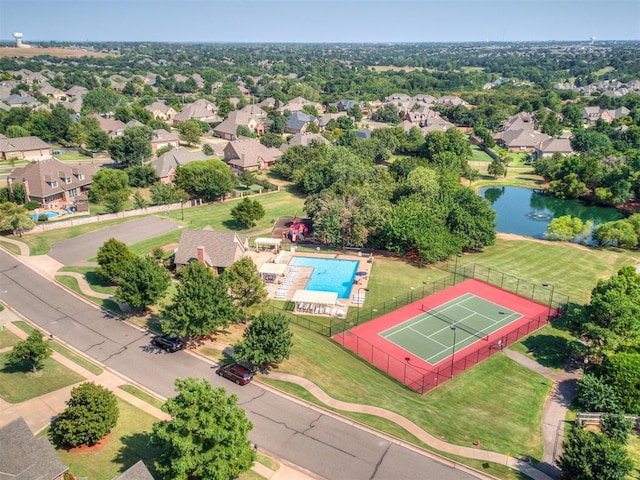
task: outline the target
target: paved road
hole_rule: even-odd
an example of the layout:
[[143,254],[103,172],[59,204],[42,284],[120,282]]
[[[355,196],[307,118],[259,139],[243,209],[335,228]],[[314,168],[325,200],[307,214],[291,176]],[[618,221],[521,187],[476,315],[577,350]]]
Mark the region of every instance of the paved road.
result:
[[7,253],[0,249],[0,298],[15,310],[47,331],[117,371],[164,396],[174,396],[174,378],[189,376],[209,379],[215,386],[225,386],[230,392],[238,394],[241,404],[254,424],[250,439],[263,449],[327,479],[375,480],[392,479],[433,479],[466,480],[478,477],[434,460],[409,448],[346,423],[332,416],[270,392],[255,384],[239,387],[215,376],[211,364],[185,352],[168,355],[149,348],[149,336],[125,323],[103,316],[99,310],[42,277]]
[[178,228],[180,224],[170,219],[157,216],[149,216],[128,221],[121,224],[112,226],[105,230],[99,230],[53,244],[50,256],[65,265],[77,265],[89,258],[95,257],[98,249],[110,238],[114,238],[126,244],[130,244],[160,235]]

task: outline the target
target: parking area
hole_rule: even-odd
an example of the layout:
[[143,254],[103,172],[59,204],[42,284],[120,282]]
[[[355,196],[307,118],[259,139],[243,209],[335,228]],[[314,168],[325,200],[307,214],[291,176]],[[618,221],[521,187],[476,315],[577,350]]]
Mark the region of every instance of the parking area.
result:
[[166,233],[181,227],[181,224],[169,219],[156,216],[150,216],[131,220],[118,225],[105,228],[53,244],[49,256],[65,265],[82,265],[90,258],[95,257],[98,249],[107,239],[114,238],[127,244],[131,244]]

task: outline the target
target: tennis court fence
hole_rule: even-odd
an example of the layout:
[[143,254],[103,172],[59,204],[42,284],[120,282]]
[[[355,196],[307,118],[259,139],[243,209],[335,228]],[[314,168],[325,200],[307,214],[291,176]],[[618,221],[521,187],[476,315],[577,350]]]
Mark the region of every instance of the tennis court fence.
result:
[[436,387],[441,383],[461,373],[498,352],[548,323],[550,317],[545,313],[531,319],[509,332],[499,337],[492,338],[490,342],[480,341],[473,345],[478,347],[473,351],[462,355],[453,353],[452,361],[446,365],[432,368],[423,368],[412,365],[410,357],[398,358],[375,346],[352,331],[345,331],[332,337],[337,343],[357,354],[357,355],[415,391],[423,394]]

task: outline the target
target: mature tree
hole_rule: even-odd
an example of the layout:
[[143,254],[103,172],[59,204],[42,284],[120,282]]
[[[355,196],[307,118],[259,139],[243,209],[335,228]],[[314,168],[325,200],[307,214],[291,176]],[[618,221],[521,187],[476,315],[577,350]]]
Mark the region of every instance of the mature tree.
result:
[[126,168],[125,171],[127,173],[129,180],[129,185],[132,187],[140,187],[145,188],[154,184],[158,179],[156,171],[152,165],[134,165]]
[[395,104],[391,103],[385,103],[384,105],[373,112],[371,116],[372,120],[382,122],[396,124],[400,123],[402,119],[401,114]]
[[49,435],[51,439],[55,444],[65,447],[75,447],[81,445],[94,445],[108,435],[117,422],[119,415],[119,410],[116,397],[112,392],[104,387],[91,382],[86,382],[72,389],[70,398],[67,402],[67,407],[52,423]]
[[287,124],[287,120],[279,111],[273,110],[267,114],[267,118],[271,121],[271,125],[269,127],[269,132],[276,134],[283,134]]
[[628,441],[628,437],[633,427],[633,422],[627,419],[624,415],[614,414],[606,414],[602,416],[601,423],[601,429],[602,433],[618,443],[627,445]]
[[573,428],[564,444],[564,451],[558,463],[562,473],[562,478],[573,480],[624,480],[633,468],[633,463],[628,456],[625,446],[604,435],[578,428]]
[[615,398],[614,389],[606,383],[606,380],[591,373],[586,373],[577,383],[577,399],[578,403],[585,411],[592,412],[610,412],[614,413],[621,412],[621,408]]
[[489,203],[471,189],[466,187],[461,187],[455,192],[451,209],[447,219],[447,224],[452,234],[459,238],[464,248],[473,249],[477,249],[495,243],[495,213],[491,208]]
[[487,168],[487,173],[495,178],[506,176],[507,170],[503,161],[499,158],[494,158]]
[[163,478],[175,480],[226,480],[236,478],[242,473],[250,469],[256,456],[248,437],[248,433],[253,427],[244,410],[237,405],[238,398],[235,394],[227,397],[225,388],[213,388],[209,381],[189,378],[175,380],[178,396],[168,399],[161,409],[172,418],[154,424],[152,440],[153,444],[161,450],[155,465],[158,472]]
[[92,113],[90,112],[105,113],[114,112],[119,102],[119,98],[116,92],[110,88],[99,87],[89,91],[83,95],[82,110],[83,113]]
[[193,196],[197,198],[201,198],[206,201],[213,201],[218,199],[232,190],[235,185],[235,180],[228,166],[222,161],[214,159],[192,162],[182,166],[178,166],[176,172],[175,185]]
[[195,145],[199,143],[202,132],[199,124],[197,120],[186,120],[188,121],[178,122],[177,128],[181,136],[182,140],[192,145]]
[[88,150],[95,152],[100,151],[107,151],[109,147],[109,137],[107,133],[101,130],[88,130],[86,136],[86,146]]
[[224,281],[204,265],[198,262],[191,262],[181,271],[179,284],[171,303],[165,308],[164,313],[168,320],[162,323],[163,331],[182,337],[194,337],[210,335],[220,328],[225,328],[231,323],[238,319],[238,313]]
[[97,250],[97,261],[99,266],[96,270],[97,273],[106,279],[114,283],[119,283],[123,271],[129,268],[129,264],[136,254],[130,251],[126,244],[114,238],[110,238]]
[[608,222],[596,227],[593,233],[593,239],[600,245],[618,246],[625,248],[634,248],[639,242],[638,236],[632,224],[624,220],[617,220],[619,221]]
[[26,208],[16,205],[15,203],[6,201],[0,204],[0,230],[5,231],[10,231],[21,236],[24,231],[31,229],[36,225],[28,214]]
[[258,368],[267,368],[289,358],[293,342],[293,335],[289,327],[289,321],[284,315],[277,313],[271,313],[263,311],[251,324],[245,331],[243,335],[244,339],[234,346],[234,357],[240,360],[248,362]]
[[591,352],[596,356],[600,356],[628,349],[636,349],[640,344],[640,276],[632,265],[621,269],[617,274],[606,280],[599,280],[591,295],[591,302],[584,308],[583,322],[581,326],[581,333],[588,339]]
[[265,211],[261,203],[257,200],[252,200],[246,197],[241,200],[242,201],[233,207],[230,212],[232,217],[238,222],[244,224],[248,228],[255,226],[256,222],[264,217]]
[[619,352],[608,356],[602,365],[602,379],[612,388],[616,401],[621,407],[623,412],[631,414],[637,414],[640,410],[640,353],[632,352]]
[[24,362],[29,363],[34,374],[43,367],[43,361],[52,355],[52,349],[50,343],[43,339],[43,334],[37,330],[33,330],[26,340],[17,342],[9,354],[8,357],[9,362],[17,364]]
[[125,129],[123,135],[115,138],[110,142],[109,149],[110,154],[113,160],[125,166],[138,165],[142,165],[143,161],[151,157],[152,153],[151,142],[153,135],[153,130],[147,126],[133,126]]
[[561,199],[568,199],[577,198],[587,193],[588,191],[586,184],[581,180],[577,173],[571,173],[559,179],[551,181],[548,192]]
[[256,265],[250,257],[244,257],[234,263],[224,271],[222,276],[223,280],[227,286],[232,297],[237,304],[243,307],[246,307],[260,303],[266,298],[267,293],[264,282],[258,274]]
[[150,257],[139,257],[135,256],[129,263],[127,268],[121,272],[120,279],[120,283],[115,295],[118,300],[129,305],[134,309],[139,310],[144,310],[149,306],[157,302],[166,292],[171,282],[169,273],[164,267],[160,266],[156,260]]
[[181,193],[182,191],[187,196],[188,194],[173,184],[165,184],[158,182],[151,186],[150,191],[152,205],[165,205],[179,202]]
[[12,125],[7,127],[5,132],[5,136],[9,138],[16,138],[30,136],[31,132],[27,129],[21,126],[17,125]]
[[213,148],[210,143],[205,143],[202,148],[203,153],[208,156],[212,156],[215,155],[215,152]]
[[593,226],[593,222],[589,221],[585,223],[578,217],[573,217],[569,215],[553,218],[547,227],[547,230],[544,235],[546,239],[564,241],[570,241],[578,239],[586,239]]
[[70,112],[61,104],[55,104],[51,110],[51,114],[47,119],[47,126],[54,141],[63,142],[70,140],[70,128],[73,123],[70,116]]
[[90,200],[96,203],[102,202],[109,195],[119,195],[126,201],[130,196],[129,178],[126,171],[107,168],[101,168],[93,177],[93,181],[89,193]]

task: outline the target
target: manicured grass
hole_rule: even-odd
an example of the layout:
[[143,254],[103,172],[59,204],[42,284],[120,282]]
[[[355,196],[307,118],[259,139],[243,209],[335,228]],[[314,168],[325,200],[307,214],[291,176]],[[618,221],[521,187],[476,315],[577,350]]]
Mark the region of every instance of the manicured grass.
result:
[[388,409],[408,418],[435,436],[446,436],[452,444],[469,445],[478,438],[484,447],[494,451],[506,451],[540,458],[542,451],[539,425],[541,418],[542,406],[551,386],[549,381],[499,354],[465,372],[426,395],[420,395],[410,390],[324,337],[293,326],[295,336],[292,358],[281,365],[278,371],[304,376],[314,382],[331,396],[343,401],[376,405]]
[[0,328],[0,349],[12,346],[20,340],[20,338],[5,328]]
[[71,272],[83,274],[93,290],[99,293],[114,295],[117,287],[100,275],[96,273],[95,268],[91,267],[71,266],[64,266],[58,272]]
[[279,470],[280,464],[271,458],[261,454],[257,454],[257,462],[265,466],[275,472],[275,471]]
[[[243,225],[237,223],[231,216],[230,211],[241,199],[235,199],[200,207],[184,209],[184,222],[190,229],[201,229],[208,225],[215,230],[230,230],[251,236],[261,231],[270,230],[274,226],[270,221],[281,216],[291,216],[296,212],[303,212],[304,198],[285,188],[277,192],[251,198],[260,202],[265,210],[265,216],[251,229],[245,229]],[[181,235],[181,230],[174,230],[163,235],[142,241],[129,246],[131,250],[138,254],[146,254],[154,247],[178,242]],[[167,216],[175,220],[182,221],[182,211],[174,210]]]
[[132,385],[123,385],[119,387],[119,388],[141,400],[142,400],[159,409],[164,405],[164,402],[136,387]]
[[555,292],[569,295],[571,302],[581,304],[587,302],[598,279],[607,279],[624,266],[640,263],[640,252],[608,248],[588,248],[565,242],[554,242],[513,239],[498,239],[494,246],[485,247],[480,254],[465,255],[459,260],[458,267],[475,263],[498,270],[540,285],[544,283],[555,285]]
[[562,370],[567,361],[572,350],[576,348],[578,340],[566,327],[564,319],[559,319],[553,323],[542,328],[509,347],[510,348],[531,358],[546,367],[557,371]]
[[50,358],[44,360],[43,367],[38,373],[33,374],[29,365],[23,362],[20,366],[15,366],[7,361],[8,352],[0,355],[0,398],[10,403],[19,403],[54,391],[59,389],[82,381],[85,378]]
[[49,253],[51,244],[64,240],[102,229],[119,224],[137,217],[130,217],[79,225],[67,228],[56,229],[37,233],[37,235],[25,235],[21,237],[14,236],[10,238],[22,241],[29,246],[31,255],[41,255]]
[[487,173],[488,164],[481,167],[472,166],[480,171],[478,179],[470,185],[475,189],[479,189],[488,186],[515,186],[529,188],[543,188],[546,182],[543,177],[534,174],[531,167],[519,167],[509,166],[507,170],[507,176],[495,178]]
[[80,288],[76,278],[64,275],[56,275],[55,278],[57,282],[81,296],[101,307],[120,315],[122,312],[120,308],[115,301],[108,299],[104,299],[84,294]]
[[72,153],[63,153],[54,155],[56,158],[62,161],[91,161],[95,160],[91,157],[77,152]]
[[[66,358],[72,361],[95,375],[100,375],[104,371],[101,367],[68,349],[59,343],[55,341],[51,343],[52,349]],[[31,333],[35,329],[23,321],[17,321],[13,323],[27,333]]]
[[628,478],[636,479],[640,479],[640,437],[636,433],[632,432],[629,436],[629,441],[627,449],[630,456],[635,466],[634,470]]
[[19,247],[17,245],[7,242],[0,241],[0,245],[5,249],[11,253],[15,255],[20,255],[21,252]]
[[486,153],[483,149],[476,145],[471,145],[472,156],[467,160],[471,161],[475,161],[486,162],[491,163],[493,159],[490,155]]
[[57,450],[59,456],[75,475],[79,477],[86,477],[92,480],[111,480],[141,459],[153,474],[153,462],[159,452],[150,444],[152,425],[159,420],[118,398],[118,404],[120,413],[117,425],[112,431],[105,444],[95,448],[87,449]]

